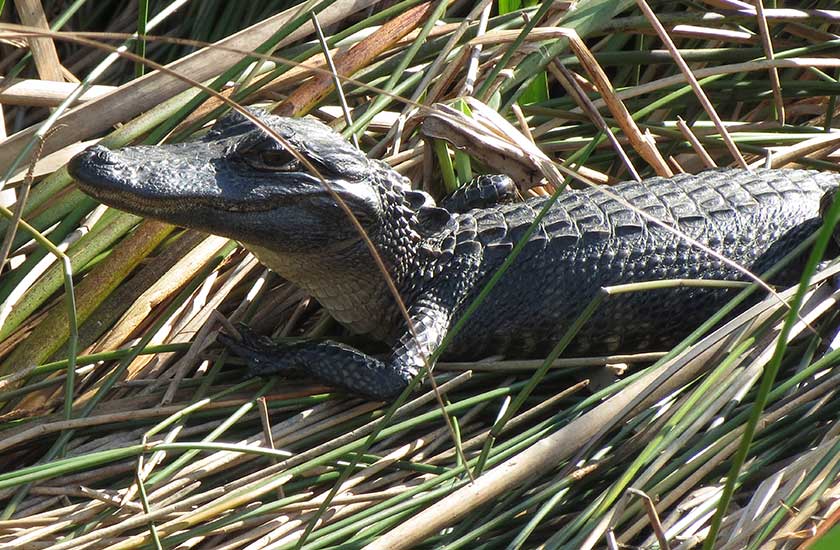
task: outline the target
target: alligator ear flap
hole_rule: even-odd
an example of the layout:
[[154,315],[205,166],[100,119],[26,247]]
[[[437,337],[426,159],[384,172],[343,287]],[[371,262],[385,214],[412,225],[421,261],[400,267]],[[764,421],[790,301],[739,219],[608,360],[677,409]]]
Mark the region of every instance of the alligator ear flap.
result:
[[422,206],[417,213],[419,222],[418,231],[424,238],[432,237],[442,232],[447,228],[454,229],[456,223],[451,213],[447,210],[442,208],[430,206]]

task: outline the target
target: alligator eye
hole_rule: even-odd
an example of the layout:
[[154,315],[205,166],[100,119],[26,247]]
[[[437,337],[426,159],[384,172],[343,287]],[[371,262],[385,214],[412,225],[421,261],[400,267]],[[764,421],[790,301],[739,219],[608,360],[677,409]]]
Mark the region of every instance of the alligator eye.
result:
[[274,167],[277,169],[284,169],[291,164],[298,162],[292,153],[284,149],[282,150],[266,150],[259,152],[260,162],[269,167]]
[[300,163],[292,153],[284,149],[273,149],[271,150],[252,151],[241,155],[244,159],[252,168],[263,171],[276,171],[285,172],[298,171],[300,168]]

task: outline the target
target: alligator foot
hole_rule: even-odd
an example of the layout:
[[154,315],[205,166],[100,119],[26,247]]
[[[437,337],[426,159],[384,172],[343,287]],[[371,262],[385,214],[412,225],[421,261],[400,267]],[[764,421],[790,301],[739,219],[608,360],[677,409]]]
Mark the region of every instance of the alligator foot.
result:
[[329,340],[286,343],[275,343],[266,337],[258,335],[246,327],[238,326],[243,339],[239,340],[220,333],[217,339],[236,355],[246,360],[248,364],[248,374],[253,377],[275,374],[310,377],[322,383],[373,399],[386,401],[395,399],[405,388],[412,378],[411,371],[392,362],[386,363],[346,345]]

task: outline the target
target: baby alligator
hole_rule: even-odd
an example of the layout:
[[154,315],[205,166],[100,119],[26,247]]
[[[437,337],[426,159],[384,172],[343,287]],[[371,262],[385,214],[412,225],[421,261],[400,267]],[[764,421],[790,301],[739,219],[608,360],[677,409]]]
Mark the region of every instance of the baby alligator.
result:
[[[407,180],[381,161],[369,159],[326,126],[313,120],[282,118],[255,111],[257,116],[285,139],[317,169],[363,227],[404,302],[415,332],[411,332],[367,244],[332,194],[289,151],[240,114],[224,116],[205,137],[193,142],[110,150],[97,145],[72,158],[68,169],[84,191],[104,203],[133,213],[239,240],[270,268],[312,294],[334,318],[355,333],[367,334],[391,347],[384,361],[332,340],[279,345],[248,335],[240,342],[227,341],[229,347],[248,360],[252,374],[302,372],[328,384],[376,399],[390,400],[401,392],[519,241],[544,204],[545,198],[502,204],[513,183],[503,175],[481,178],[440,207],[425,193],[409,189]],[[698,174],[620,183],[610,189],[621,201],[593,189],[565,192],[533,232],[514,263],[444,352],[444,358],[474,359],[493,354],[537,356],[551,348],[601,287],[661,279],[744,279],[742,273],[626,207],[627,202],[755,273],[763,272],[819,227],[819,205],[823,193],[840,185],[839,174],[802,170],[759,170],[719,169]],[[732,291],[694,288],[675,288],[611,297],[576,336],[575,351],[603,354],[644,349],[678,341],[720,307]]]

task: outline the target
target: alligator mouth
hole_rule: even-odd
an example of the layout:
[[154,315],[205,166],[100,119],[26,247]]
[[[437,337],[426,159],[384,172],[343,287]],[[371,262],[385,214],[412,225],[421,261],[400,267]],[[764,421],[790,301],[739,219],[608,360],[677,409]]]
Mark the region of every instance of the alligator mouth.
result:
[[187,212],[197,208],[222,214],[266,212],[282,208],[294,207],[319,198],[330,199],[336,193],[344,200],[352,202],[356,197],[348,191],[346,182],[339,180],[328,182],[333,192],[328,191],[321,180],[307,172],[290,172],[272,175],[283,179],[262,187],[228,184],[219,184],[227,179],[218,172],[213,160],[203,148],[195,153],[190,161],[178,167],[179,171],[192,173],[192,183],[186,186],[177,184],[178,174],[173,174],[171,182],[157,175],[153,181],[141,172],[150,170],[165,159],[155,159],[156,148],[138,149],[140,158],[125,158],[122,151],[113,151],[101,146],[93,146],[73,157],[68,164],[68,171],[84,192],[103,203],[120,209],[153,217]]

